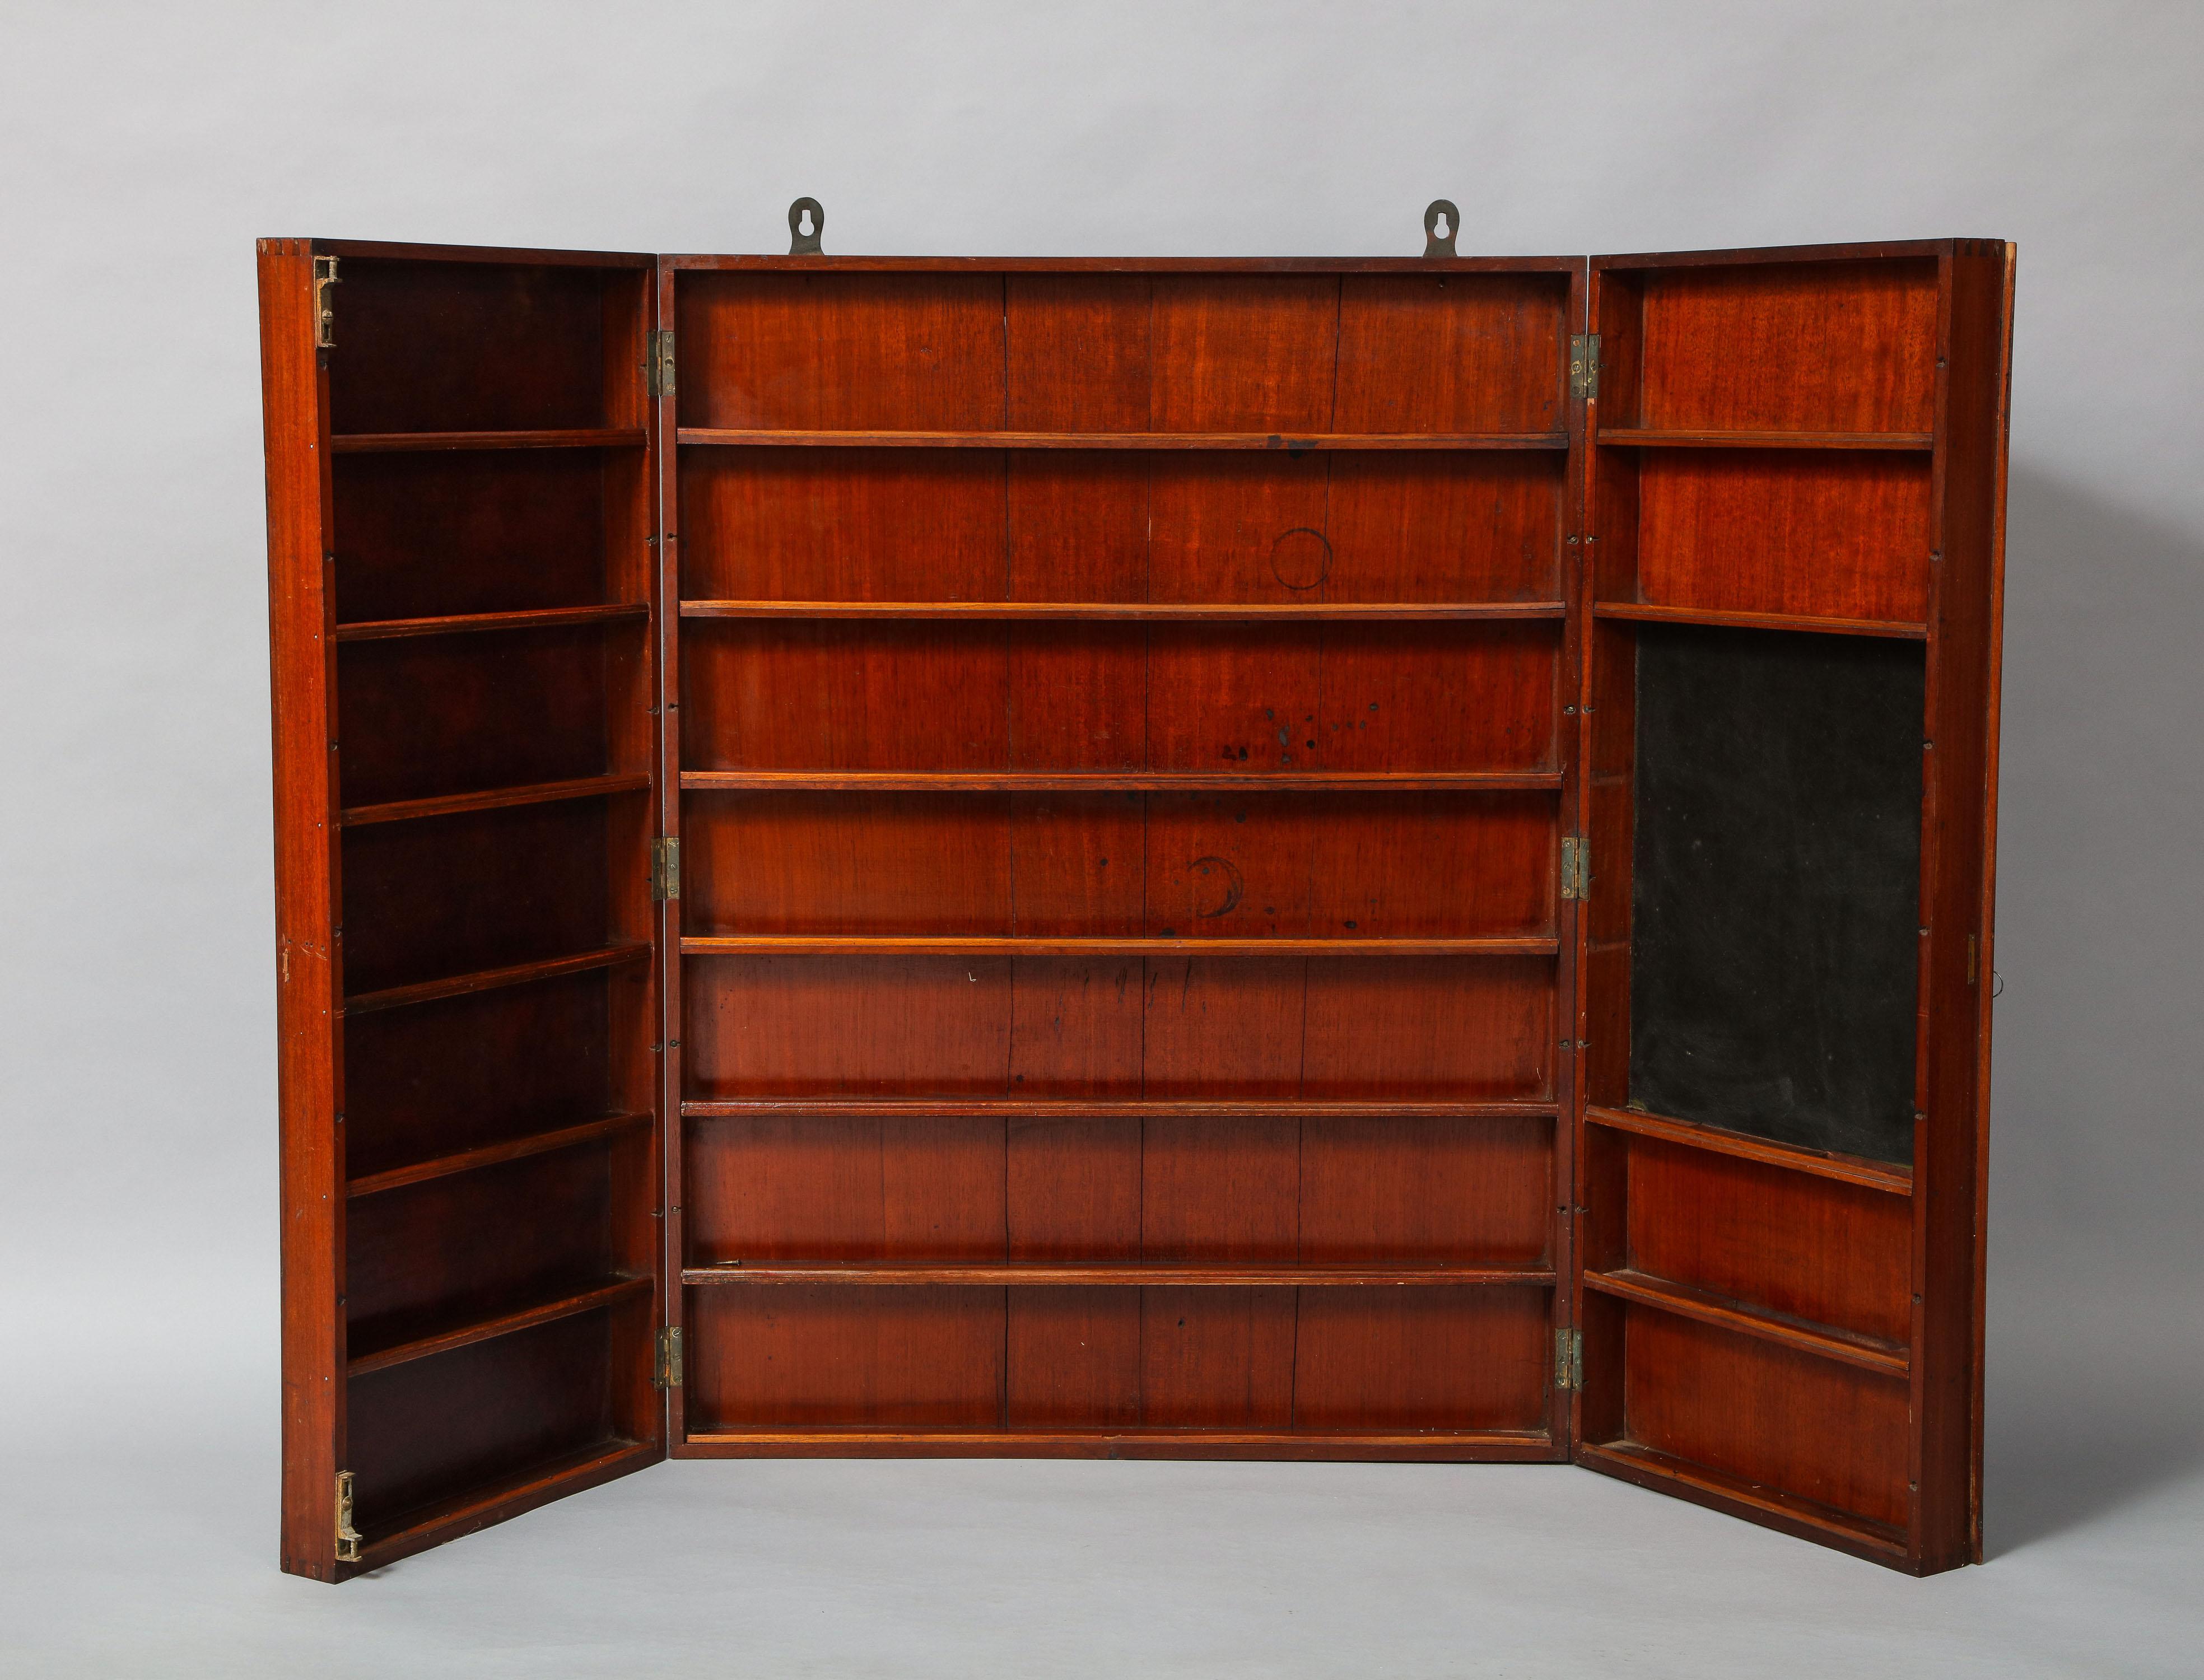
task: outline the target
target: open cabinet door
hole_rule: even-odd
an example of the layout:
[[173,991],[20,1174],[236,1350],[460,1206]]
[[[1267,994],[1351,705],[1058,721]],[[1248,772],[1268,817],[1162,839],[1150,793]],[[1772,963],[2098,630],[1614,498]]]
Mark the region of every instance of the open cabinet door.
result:
[[283,1277],[283,1569],[337,1581],[663,1457],[663,1396],[655,1386],[659,1186],[654,671],[655,435],[643,357],[654,307],[652,258],[271,240],[259,244],[274,677]]
[[1590,872],[1579,997],[1577,1458],[1591,1467],[1920,1574],[1979,1560],[1983,1227],[1998,658],[2012,251],[2001,242],[1952,242],[1593,259],[1588,328],[1598,338],[1586,457],[1591,621],[1581,702]]

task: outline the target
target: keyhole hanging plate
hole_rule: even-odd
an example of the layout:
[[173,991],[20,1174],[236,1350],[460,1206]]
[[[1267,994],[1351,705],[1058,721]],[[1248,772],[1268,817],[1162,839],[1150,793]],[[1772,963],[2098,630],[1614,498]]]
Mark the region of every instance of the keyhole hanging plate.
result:
[[[1432,202],[1425,211],[1424,224],[1427,241],[1424,255],[1426,258],[1456,256],[1456,240],[1459,230],[1460,218],[1457,208],[1451,201],[1442,198]],[[1445,231],[1442,234],[1439,229],[1443,224]]]
[[[823,209],[816,199],[807,196],[799,198],[791,204],[789,211],[789,224],[791,235],[791,254],[823,254],[821,240],[823,230]],[[802,231],[807,211],[810,225],[810,232]]]

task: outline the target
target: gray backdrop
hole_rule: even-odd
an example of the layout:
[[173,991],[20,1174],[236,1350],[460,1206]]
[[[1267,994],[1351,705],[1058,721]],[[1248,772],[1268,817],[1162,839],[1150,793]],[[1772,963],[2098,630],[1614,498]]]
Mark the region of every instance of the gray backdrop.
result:
[[[0,1670],[30,1674],[639,1672],[655,1665],[761,1673],[1860,1672],[2191,1673],[2204,1500],[2198,1118],[2182,1086],[2200,1015],[2204,484],[2199,484],[2201,14],[2184,3],[1157,3],[345,4],[7,4],[0,5],[1,328],[0,508],[8,589],[0,618]],[[1465,252],[1558,253],[1965,235],[2019,242],[1992,1194],[1989,1568],[1918,1584],[1578,1472],[1555,1469],[970,1464],[688,1465],[661,1470],[333,1593],[275,1574],[276,1219],[264,568],[252,238],[276,234],[672,251],[779,250],[791,198],[823,199],[829,250],[875,252],[1414,254],[1429,198],[1460,203]]]

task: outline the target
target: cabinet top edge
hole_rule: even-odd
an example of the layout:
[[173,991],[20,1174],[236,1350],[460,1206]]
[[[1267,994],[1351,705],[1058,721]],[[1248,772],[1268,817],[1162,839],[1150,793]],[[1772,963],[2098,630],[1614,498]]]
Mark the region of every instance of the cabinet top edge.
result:
[[1972,255],[2007,256],[2015,247],[2004,240],[1952,237],[1932,240],[1781,246],[1721,248],[1700,251],[1595,255],[1589,259],[1593,272],[1680,266],[1709,266],[1926,258]]
[[1235,273],[1265,274],[1383,273],[1387,274],[1504,273],[1574,275],[1585,265],[1583,257],[1227,257],[803,255],[672,253],[661,258],[668,268],[688,270],[999,273]]
[[303,248],[312,255],[368,259],[648,269],[658,260],[650,253],[451,245],[314,238],[263,239],[258,242],[261,248],[287,244]]

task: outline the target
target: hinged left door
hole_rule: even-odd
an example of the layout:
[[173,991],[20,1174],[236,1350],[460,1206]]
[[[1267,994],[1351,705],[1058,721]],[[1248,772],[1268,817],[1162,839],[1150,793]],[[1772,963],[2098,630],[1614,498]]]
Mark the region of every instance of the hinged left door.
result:
[[655,432],[644,352],[655,306],[649,257],[269,240],[258,247],[270,509],[283,1219],[284,1569],[336,1581],[663,1457],[665,1401],[658,1387],[659,1060],[655,639]]

